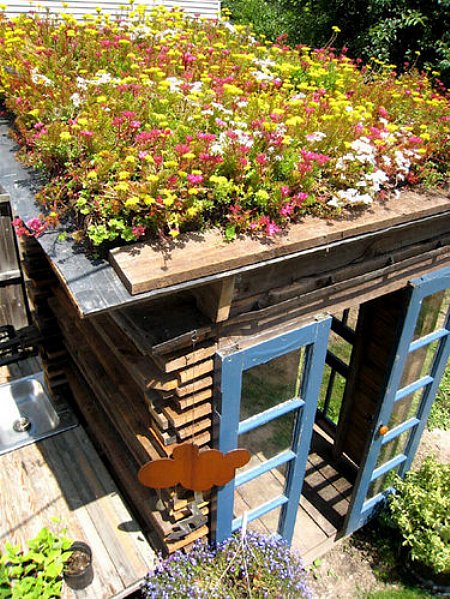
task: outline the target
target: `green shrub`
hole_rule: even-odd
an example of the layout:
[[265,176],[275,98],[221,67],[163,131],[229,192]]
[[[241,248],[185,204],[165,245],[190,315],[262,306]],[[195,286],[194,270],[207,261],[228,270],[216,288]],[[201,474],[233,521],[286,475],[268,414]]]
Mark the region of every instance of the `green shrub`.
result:
[[417,560],[437,573],[450,573],[450,464],[440,464],[432,457],[428,457],[418,471],[412,471],[407,474],[404,480],[398,479],[394,485],[398,491],[389,497],[390,518],[398,529],[403,539],[403,545],[410,549],[411,560]]

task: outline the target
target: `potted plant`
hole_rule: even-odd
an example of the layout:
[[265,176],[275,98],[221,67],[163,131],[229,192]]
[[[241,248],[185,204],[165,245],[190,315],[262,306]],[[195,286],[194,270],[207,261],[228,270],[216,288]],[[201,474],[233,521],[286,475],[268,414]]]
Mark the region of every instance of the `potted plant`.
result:
[[245,536],[235,535],[213,549],[201,541],[196,542],[189,554],[179,551],[160,563],[153,572],[149,573],[141,589],[143,598],[154,599],[166,597],[187,597],[198,599],[214,597],[220,599],[235,597],[246,598],[279,597],[285,599],[311,599],[311,594],[306,584],[306,577],[302,562],[298,554],[291,552],[286,542],[273,537],[269,537],[253,532],[248,532]]
[[77,541],[71,544],[70,550],[71,554],[65,564],[63,572],[64,582],[73,589],[78,590],[86,588],[92,582],[94,574],[92,559],[92,551],[88,544],[81,541]]
[[428,457],[419,470],[408,472],[404,480],[398,478],[395,484],[396,492],[389,497],[389,518],[398,530],[402,538],[402,545],[408,551],[407,568],[422,585],[438,592],[450,592],[450,464],[439,464],[434,457]]

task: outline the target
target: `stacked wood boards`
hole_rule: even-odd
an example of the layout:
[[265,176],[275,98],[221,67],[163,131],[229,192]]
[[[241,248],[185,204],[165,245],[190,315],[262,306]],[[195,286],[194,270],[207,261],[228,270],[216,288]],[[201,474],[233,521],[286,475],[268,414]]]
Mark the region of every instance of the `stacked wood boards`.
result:
[[[148,461],[170,456],[179,443],[192,441],[202,447],[207,447],[211,439],[212,409],[213,358],[216,348],[209,320],[197,311],[193,298],[184,297],[149,305],[144,305],[112,314],[99,315],[90,319],[80,319],[76,309],[61,286],[53,278],[46,287],[45,306],[51,317],[41,307],[40,314],[46,317],[43,331],[49,331],[49,321],[58,329],[64,350],[62,367],[75,402],[86,421],[92,436],[101,448],[124,492],[136,510],[146,531],[154,534],[162,550],[169,553],[192,543],[195,539],[207,536],[209,529],[207,522],[209,507],[208,497],[194,498],[193,493],[178,488],[168,489],[158,496],[154,492],[141,486],[137,479],[137,471]],[[184,522],[191,522],[196,513],[195,526],[183,527]],[[43,352],[44,365],[50,355]],[[50,275],[41,269],[43,280]]]

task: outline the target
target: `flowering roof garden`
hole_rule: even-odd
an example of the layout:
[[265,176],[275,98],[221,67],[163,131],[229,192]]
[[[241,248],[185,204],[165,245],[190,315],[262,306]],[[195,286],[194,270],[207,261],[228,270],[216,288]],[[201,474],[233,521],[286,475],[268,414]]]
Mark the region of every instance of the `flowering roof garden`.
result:
[[228,240],[243,232],[270,237],[309,214],[329,217],[350,210],[359,210],[382,198],[395,197],[396,190],[408,184],[443,181],[448,166],[450,131],[449,97],[435,73],[408,72],[398,77],[391,66],[376,62],[363,66],[332,49],[288,48],[281,39],[275,44],[254,38],[248,29],[227,23],[188,19],[180,10],[132,8],[119,21],[100,13],[78,22],[66,14],[58,22],[45,15],[32,14],[14,19],[0,17],[0,83],[7,108],[14,114],[16,137],[23,146],[22,157],[31,165],[45,170],[47,183],[37,196],[44,216],[27,221],[27,228],[37,233],[70,217],[72,237],[99,246],[141,240],[151,236],[176,237],[180,232],[221,226]]

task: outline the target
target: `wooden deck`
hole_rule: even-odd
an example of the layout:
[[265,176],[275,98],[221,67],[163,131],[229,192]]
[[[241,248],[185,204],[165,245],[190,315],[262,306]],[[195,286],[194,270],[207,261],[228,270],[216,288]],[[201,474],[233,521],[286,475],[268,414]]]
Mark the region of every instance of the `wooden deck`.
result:
[[[126,596],[126,589],[134,589],[154,563],[155,555],[135,520],[118,492],[117,488],[82,427],[73,429],[0,456],[0,547],[7,540],[24,545],[27,539],[32,538],[44,525],[57,530],[59,526],[67,528],[67,533],[71,538],[88,542],[93,550],[94,579],[91,585],[83,591],[74,591],[64,586],[63,598],[107,599],[117,596]],[[39,365],[36,359],[5,369],[0,369],[0,382],[29,374]],[[51,522],[55,517],[60,519],[60,526]]]
[[[308,461],[292,544],[292,548],[299,551],[307,566],[330,549],[339,537],[349,505],[353,486],[348,473],[342,474],[342,467],[337,468],[333,463],[329,445],[325,438],[316,431]],[[282,494],[284,478],[278,470],[273,470],[237,489],[235,493],[235,515],[240,516],[245,511],[253,508]],[[277,509],[252,523],[249,527],[262,533],[270,534],[276,531],[279,511]],[[256,461],[262,461],[260,456],[254,456],[252,465],[256,465]]]

